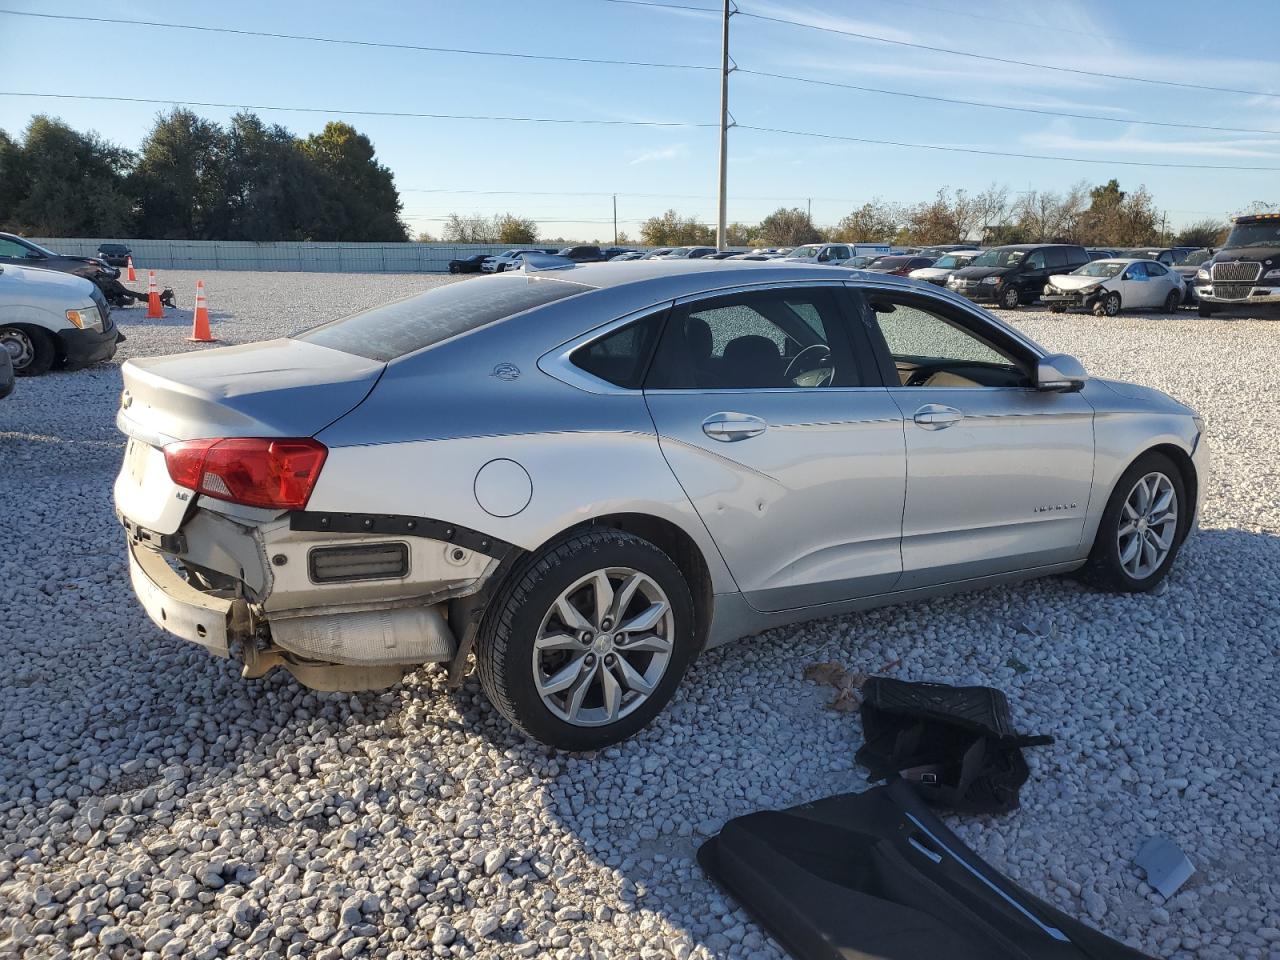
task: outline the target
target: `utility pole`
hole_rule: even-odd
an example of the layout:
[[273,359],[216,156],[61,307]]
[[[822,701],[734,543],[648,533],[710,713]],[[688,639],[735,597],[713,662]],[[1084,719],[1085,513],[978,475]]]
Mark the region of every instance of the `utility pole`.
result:
[[614,193],[612,198],[613,206],[613,220],[614,246],[617,246],[618,242],[617,215],[617,197]]
[[718,177],[718,200],[717,249],[723,250],[726,246],[727,222],[727,163],[729,116],[728,98],[729,90],[729,25],[731,13],[731,0],[724,0],[723,5],[722,36],[722,57],[720,135]]
[[807,198],[807,217],[811,222],[811,202],[812,204],[811,198]]

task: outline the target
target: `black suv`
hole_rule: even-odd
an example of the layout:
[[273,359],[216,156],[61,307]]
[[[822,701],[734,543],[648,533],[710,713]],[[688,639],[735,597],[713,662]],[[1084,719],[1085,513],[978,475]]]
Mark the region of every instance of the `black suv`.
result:
[[562,248],[557,252],[558,256],[565,257],[580,263],[597,262],[602,262],[607,259],[604,253],[598,245],[582,245]]
[[1244,307],[1267,316],[1280,317],[1280,214],[1261,214],[1236,217],[1224,246],[1197,271],[1194,282],[1200,317],[1208,317],[1221,310],[1232,307]]
[[989,248],[971,261],[969,265],[953,273],[947,282],[947,288],[972,300],[993,303],[1007,309],[1014,309],[1020,304],[1032,304],[1037,301],[1051,275],[1070,273],[1091,261],[1090,255],[1082,246],[1063,244],[1021,244]]
[[126,244],[111,242],[107,242],[99,245],[97,252],[100,258],[111,266],[122,267],[127,265],[128,259],[131,255],[131,250]]

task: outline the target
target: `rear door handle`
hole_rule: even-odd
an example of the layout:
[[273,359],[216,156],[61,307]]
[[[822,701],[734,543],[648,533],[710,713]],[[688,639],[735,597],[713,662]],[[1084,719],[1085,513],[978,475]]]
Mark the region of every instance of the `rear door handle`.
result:
[[707,417],[702,424],[702,430],[708,437],[723,442],[732,442],[746,439],[760,435],[767,429],[767,423],[762,418],[735,412],[720,412]]
[[913,418],[915,423],[925,429],[934,430],[944,429],[964,419],[964,413],[956,408],[939,404],[926,404],[918,409],[914,414]]

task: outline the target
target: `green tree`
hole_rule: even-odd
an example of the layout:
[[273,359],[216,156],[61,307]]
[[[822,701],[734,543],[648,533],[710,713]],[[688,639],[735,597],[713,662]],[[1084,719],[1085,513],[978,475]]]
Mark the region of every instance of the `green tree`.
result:
[[749,246],[757,228],[741,222],[734,222],[726,225],[726,245],[732,247]]
[[320,134],[311,135],[302,145],[303,152],[312,159],[320,175],[320,201],[318,215],[311,225],[311,240],[374,241],[405,241],[408,233],[399,216],[402,206],[391,171],[375,159],[375,151],[370,139],[345,122],[330,121]]
[[809,214],[803,209],[797,208],[779,208],[762,220],[758,229],[758,237],[766,244],[778,246],[793,246],[820,241],[823,235],[815,226]]
[[517,245],[525,245],[535,243],[538,238],[537,224],[533,220],[518,217],[510,213],[495,216],[495,232],[499,243]]
[[226,133],[224,161],[220,169],[223,179],[223,203],[212,216],[210,233],[218,238],[261,241],[308,240],[306,225],[314,220],[320,209],[319,175],[312,160],[302,151],[296,138],[283,126],[266,124],[254,114],[242,111],[233,118]]
[[1159,242],[1161,234],[1159,227],[1162,217],[1155,209],[1151,196],[1143,185],[1133,192],[1122,191],[1117,180],[1113,179],[1089,191],[1090,205],[1081,215],[1079,231],[1081,242],[1109,246],[1132,246],[1145,245]]
[[843,218],[828,232],[830,240],[838,242],[869,242],[880,243],[893,238],[897,232],[901,221],[901,212],[896,206],[888,203],[877,197],[854,210]]
[[139,230],[142,237],[165,239],[214,239],[224,205],[226,134],[218,124],[204,119],[184,108],[178,108],[167,114],[160,115],[142,145],[132,184],[139,206]]
[[695,219],[682,217],[673,208],[658,217],[651,217],[641,226],[641,242],[648,246],[666,246],[709,245],[715,243],[715,233],[714,229],[701,223]]
[[134,208],[124,182],[132,157],[129,152],[106,142],[93,133],[79,133],[63,122],[38,115],[29,124],[20,143],[4,135],[0,143],[0,223],[28,232],[58,236],[81,236],[120,235],[128,233]]
[[1190,224],[1177,234],[1172,243],[1177,246],[1210,247],[1218,247],[1222,245],[1229,230],[1229,226],[1216,218],[1209,218],[1200,220]]

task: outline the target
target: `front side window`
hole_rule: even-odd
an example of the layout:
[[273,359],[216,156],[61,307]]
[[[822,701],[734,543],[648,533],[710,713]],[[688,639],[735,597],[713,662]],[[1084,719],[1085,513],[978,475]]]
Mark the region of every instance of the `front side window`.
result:
[[795,248],[789,255],[796,258],[817,257],[820,248],[816,245],[808,245]]
[[1145,264],[1140,262],[1131,265],[1126,272],[1124,279],[1134,280],[1135,279],[1146,279],[1148,275]]
[[1032,270],[1043,270],[1046,266],[1046,255],[1044,251],[1036,251],[1027,258],[1026,265],[1027,269]]
[[1014,355],[991,340],[984,338],[944,313],[944,308],[935,308],[918,299],[875,292],[869,294],[867,304],[891,357],[900,383],[903,387],[936,388],[1019,387],[1030,385],[1021,363]]
[[728,295],[678,308],[668,323],[646,386],[653,389],[783,389],[845,386],[857,383],[856,374],[832,346],[832,338],[840,323],[834,296],[824,288],[764,291]]
[[0,257],[17,258],[26,258],[30,251],[25,247],[11,240],[0,238]]

